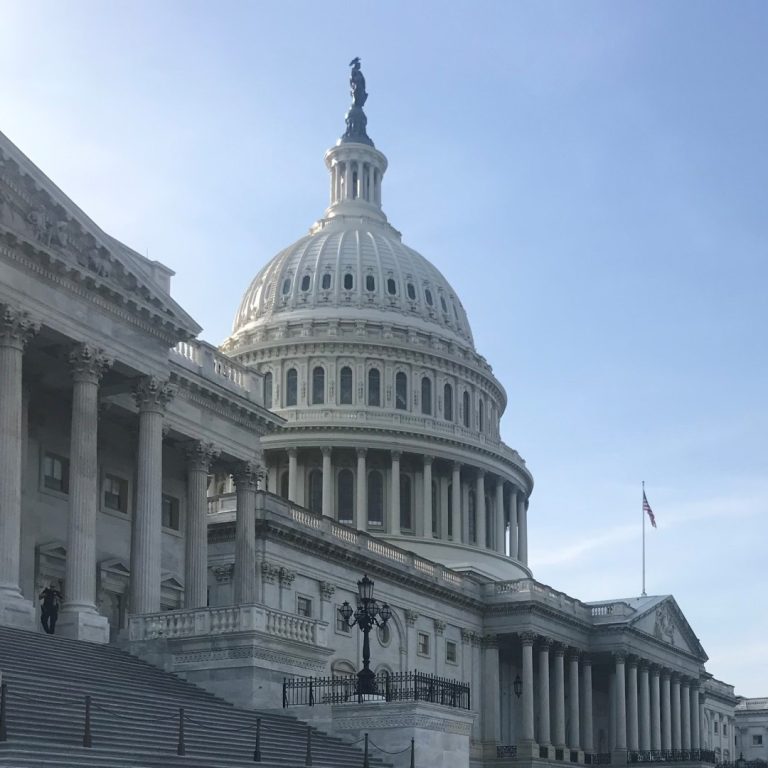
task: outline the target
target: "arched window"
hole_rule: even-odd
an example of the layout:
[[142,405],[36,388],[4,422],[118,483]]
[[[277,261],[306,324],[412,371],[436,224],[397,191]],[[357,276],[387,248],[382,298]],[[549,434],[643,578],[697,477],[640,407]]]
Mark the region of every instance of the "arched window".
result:
[[292,368],[287,371],[286,378],[286,406],[297,406],[297,372],[295,368]]
[[388,278],[387,283],[387,291],[389,295],[396,295],[397,291],[396,285],[396,281],[392,278]]
[[452,386],[449,382],[444,385],[444,419],[453,422],[453,391]]
[[464,427],[469,428],[471,422],[470,401],[470,397],[469,392],[465,390],[463,393],[463,421]]
[[290,291],[291,285],[291,278],[285,278],[282,285],[282,293],[285,297]]
[[432,507],[431,512],[432,526],[431,530],[434,537],[438,536],[439,527],[438,508],[439,503],[438,496],[438,487],[437,482],[433,480],[432,483],[432,501],[431,503]]
[[407,285],[407,296],[411,301],[415,301],[416,297],[416,292],[415,287],[413,283],[409,282]]
[[373,406],[380,407],[381,403],[381,375],[379,369],[373,368],[368,371],[368,405]]
[[449,538],[453,538],[453,485],[449,483],[447,491],[447,504],[448,508],[447,527],[447,535]]
[[310,471],[308,481],[308,508],[312,511],[318,513],[322,512],[322,472],[318,469],[314,469]]
[[337,480],[337,515],[339,522],[351,523],[353,519],[354,479],[352,471],[348,469],[344,469],[339,472]]
[[313,369],[312,376],[312,404],[324,404],[325,388],[325,371],[323,367],[318,366]]
[[400,530],[413,531],[412,486],[410,476],[401,473],[400,478]]
[[368,473],[367,492],[367,513],[368,525],[374,527],[379,527],[383,526],[384,503],[383,484],[383,477],[380,471],[375,470]]
[[343,282],[343,286],[345,290],[352,290],[354,285],[354,278],[352,273],[348,272],[344,274]]
[[353,387],[352,378],[352,369],[346,365],[340,370],[339,387],[339,392],[340,404],[352,404]]
[[444,313],[448,313],[448,310],[447,305],[445,299],[441,294],[440,296],[441,308]]
[[371,292],[375,291],[375,277],[372,275],[367,275],[365,281],[366,287],[366,291]]
[[472,543],[476,543],[476,499],[474,490],[470,489],[468,496],[468,525],[469,541]]
[[428,306],[432,307],[434,302],[433,303],[433,298],[432,293],[429,288],[425,289],[425,296]]
[[396,409],[407,410],[408,403],[407,386],[407,375],[403,372],[397,372],[395,379],[395,401]]
[[423,376],[421,383],[421,409],[423,414],[428,415],[432,415],[432,385],[430,377]]
[[484,402],[481,397],[478,402],[478,429],[481,433],[484,431]]
[[301,285],[301,291],[304,292],[310,291],[309,290],[311,282],[311,278],[309,274],[305,274],[302,278]]
[[280,496],[287,500],[289,497],[289,473],[285,470],[280,477]]
[[271,410],[273,403],[273,396],[272,392],[273,388],[273,375],[270,371],[264,374],[263,382],[264,402],[264,407]]
[[331,279],[332,281],[331,274],[327,272],[323,274],[321,282],[321,288],[324,290],[329,290],[331,287]]

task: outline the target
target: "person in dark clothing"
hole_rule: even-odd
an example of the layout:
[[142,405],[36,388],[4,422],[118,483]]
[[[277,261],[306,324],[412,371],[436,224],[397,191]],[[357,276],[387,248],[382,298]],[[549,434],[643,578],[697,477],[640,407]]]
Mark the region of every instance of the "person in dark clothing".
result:
[[48,634],[54,634],[56,624],[58,616],[59,605],[62,595],[54,586],[48,586],[40,593],[39,598],[42,602],[41,607],[41,621],[44,631]]

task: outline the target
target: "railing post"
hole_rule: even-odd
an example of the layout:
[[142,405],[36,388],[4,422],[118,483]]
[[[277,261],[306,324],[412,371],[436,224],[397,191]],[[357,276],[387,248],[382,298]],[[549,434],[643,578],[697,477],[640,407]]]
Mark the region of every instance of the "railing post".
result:
[[368,743],[369,737],[368,733],[364,733],[364,753],[363,768],[370,768],[369,763],[369,747]]
[[312,733],[311,726],[307,726],[307,738],[306,747],[305,766],[307,767],[312,766],[312,746],[311,742],[312,738]]
[[182,755],[182,756],[186,754],[185,748],[184,729],[184,708],[179,708],[178,740],[177,751],[177,755]]
[[92,748],[91,719],[91,695],[85,695],[85,706],[84,725],[82,746],[86,748]]
[[261,762],[260,740],[261,736],[261,718],[257,718],[256,723],[256,738],[254,751],[253,756],[253,762]]
[[283,708],[287,708],[287,682],[286,678],[284,678],[283,685]]
[[0,742],[5,742],[7,739],[7,728],[6,719],[7,715],[6,708],[7,686],[6,682],[0,685]]
[[415,768],[415,740],[412,736],[411,741],[410,766],[410,768]]
[[310,678],[309,683],[309,706],[313,706],[314,704],[313,682],[313,678]]

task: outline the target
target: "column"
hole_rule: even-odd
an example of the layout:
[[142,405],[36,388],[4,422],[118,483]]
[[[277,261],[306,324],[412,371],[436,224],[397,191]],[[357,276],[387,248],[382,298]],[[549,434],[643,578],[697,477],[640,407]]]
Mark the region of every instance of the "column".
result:
[[461,463],[455,462],[452,469],[452,508],[450,512],[452,519],[452,541],[457,542],[462,542],[461,499]]
[[627,748],[633,751],[637,751],[638,747],[638,697],[637,672],[637,662],[634,657],[630,657],[627,662]]
[[289,460],[288,471],[288,500],[295,503],[297,498],[297,478],[298,472],[297,455],[298,451],[297,448],[288,448],[288,455]]
[[478,470],[476,477],[476,487],[475,492],[476,502],[475,506],[476,512],[476,542],[478,547],[487,548],[486,516],[485,493],[485,474],[482,470]]
[[483,640],[482,688],[483,692],[483,741],[491,745],[493,754],[495,757],[495,747],[500,741],[500,717],[499,713],[500,691],[499,659],[498,638],[493,635],[488,635]]
[[344,168],[344,199],[351,200],[352,198],[352,165],[351,161],[346,161]]
[[680,679],[675,672],[672,676],[671,691],[671,722],[672,744],[672,750],[681,750],[681,724]]
[[550,639],[542,638],[539,647],[539,666],[538,670],[539,692],[539,731],[538,742],[543,745],[549,745],[551,742],[550,725],[550,692],[549,669],[549,650],[551,643]]
[[660,682],[660,672],[658,666],[651,666],[650,677],[650,714],[651,720],[650,749],[654,751],[662,750],[661,729]]
[[531,745],[534,741],[534,701],[533,688],[534,684],[533,673],[533,645],[535,637],[533,633],[523,633],[521,637],[522,649],[522,725],[521,742]]
[[591,658],[585,655],[582,662],[583,678],[583,710],[582,733],[582,747],[585,752],[592,753],[594,749],[593,730],[592,682],[592,671]]
[[527,526],[527,504],[522,492],[518,496],[518,560],[526,566],[528,562],[528,549]]
[[367,526],[367,470],[366,463],[367,449],[358,447],[357,452],[356,496],[356,528],[359,530],[365,530]]
[[207,481],[211,463],[219,454],[212,443],[196,441],[187,446],[187,509],[185,555],[185,583],[184,604],[187,609],[201,608],[207,606],[207,570],[208,566],[207,517]]
[[0,624],[33,629],[35,625],[35,609],[32,602],[24,599],[20,588],[22,453],[22,367],[24,347],[39,329],[39,324],[26,313],[0,303]]
[[627,732],[626,691],[625,655],[621,653],[614,654],[615,662],[615,678],[616,682],[615,711],[616,728],[615,747],[616,750],[627,750]]
[[667,670],[663,670],[661,674],[661,740],[662,744],[661,749],[667,751],[672,750],[672,726],[670,684],[670,674]]
[[681,748],[684,750],[691,750],[691,721],[690,698],[690,691],[687,679],[682,679],[680,687],[681,711]]
[[255,528],[255,510],[257,483],[259,471],[258,465],[252,461],[244,461],[237,466],[234,473],[236,492],[236,521],[235,544],[234,585],[234,603],[239,604],[251,604],[256,602],[256,551]]
[[518,559],[518,492],[516,487],[512,486],[510,491],[509,508],[510,542],[510,549],[509,556],[514,559]]
[[87,344],[81,344],[68,356],[73,378],[73,394],[70,439],[70,471],[69,510],[65,586],[65,599],[59,620],[59,631],[63,636],[88,641],[105,643],[109,642],[109,625],[106,618],[98,614],[95,606],[96,588],[96,522],[99,496],[97,435],[98,431],[98,388],[102,375],[112,363],[101,350]]
[[700,711],[700,687],[696,680],[690,690],[691,700],[691,748],[694,750],[701,750]]
[[175,387],[151,375],[139,381],[133,394],[139,410],[139,435],[136,498],[136,511],[132,528],[131,565],[131,614],[157,613],[160,609],[161,571],[162,504],[162,431],[165,408],[175,393]]
[[322,515],[329,517],[337,517],[333,514],[332,505],[333,481],[331,459],[331,447],[327,446],[321,447],[322,459],[322,486],[321,509]]
[[400,464],[401,452],[396,450],[391,452],[391,482],[390,501],[389,508],[390,516],[388,528],[388,532],[393,535],[400,535]]
[[439,533],[439,538],[445,541],[448,541],[448,523],[451,512],[448,503],[448,489],[449,481],[446,475],[443,473],[439,480],[440,494],[440,510]]
[[434,457],[426,455],[423,456],[423,511],[420,516],[418,508],[415,510],[416,518],[415,522],[417,535],[429,537],[433,537],[432,518],[432,508],[433,504],[432,495],[432,466]]
[[639,749],[642,751],[647,751],[651,749],[650,725],[651,721],[650,702],[649,672],[647,663],[641,661],[639,671]]
[[496,551],[502,555],[506,555],[506,525],[504,503],[504,483],[501,477],[496,479],[496,511],[495,520],[496,526],[494,538],[494,543]]
[[572,750],[580,750],[580,721],[579,698],[579,653],[573,650],[569,655],[568,659],[569,665],[569,725],[567,743],[568,747]]
[[463,543],[470,544],[469,529],[469,483],[464,481],[461,485],[461,507],[463,511],[461,534],[461,539]]
[[558,643],[554,648],[553,674],[554,716],[553,741],[556,747],[565,747],[565,698],[564,675],[564,647]]

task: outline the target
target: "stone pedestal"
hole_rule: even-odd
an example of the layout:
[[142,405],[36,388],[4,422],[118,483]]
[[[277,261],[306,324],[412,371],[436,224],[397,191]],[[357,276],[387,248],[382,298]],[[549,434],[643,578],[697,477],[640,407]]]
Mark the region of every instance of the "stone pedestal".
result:
[[6,591],[0,590],[0,625],[20,628],[30,630],[35,630],[35,607],[32,602],[23,598],[20,592]]
[[614,749],[611,753],[611,765],[628,765],[628,751],[625,749]]
[[65,606],[59,613],[56,629],[56,634],[65,637],[83,641],[101,643],[108,643],[110,638],[109,622],[107,618],[98,613],[75,609],[67,610]]

